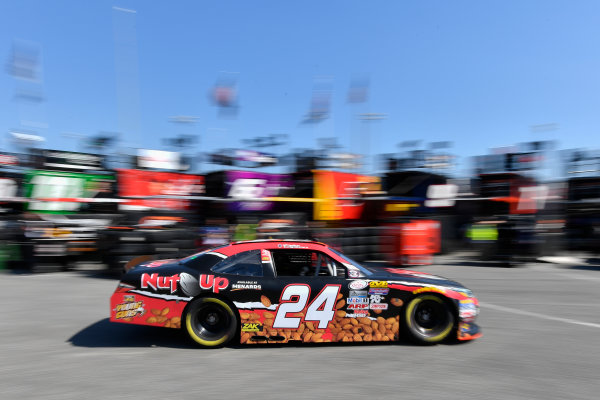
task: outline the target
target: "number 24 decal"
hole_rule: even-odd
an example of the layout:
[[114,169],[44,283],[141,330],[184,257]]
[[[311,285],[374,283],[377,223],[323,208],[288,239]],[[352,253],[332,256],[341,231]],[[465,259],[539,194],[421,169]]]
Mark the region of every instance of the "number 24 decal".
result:
[[[300,313],[306,306],[310,297],[310,286],[303,284],[286,285],[281,295],[280,301],[273,324],[273,328],[298,328],[302,320],[302,317],[292,317],[286,315],[289,313]],[[318,321],[318,329],[325,329],[333,318],[335,314],[335,306],[341,285],[326,285],[308,306],[304,320],[307,321]]]

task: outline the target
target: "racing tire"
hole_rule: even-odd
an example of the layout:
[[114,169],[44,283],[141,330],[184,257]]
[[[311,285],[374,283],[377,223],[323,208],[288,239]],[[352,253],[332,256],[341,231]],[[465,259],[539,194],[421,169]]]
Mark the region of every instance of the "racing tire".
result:
[[185,329],[189,337],[194,341],[204,347],[221,347],[225,345],[235,337],[239,323],[237,315],[233,308],[226,302],[218,298],[212,297],[203,297],[193,301],[190,305],[185,315]]
[[405,308],[404,315],[405,328],[408,335],[411,340],[419,344],[436,344],[445,340],[453,332],[455,323],[455,318],[453,313],[447,303],[441,297],[431,294],[423,294],[412,299]]

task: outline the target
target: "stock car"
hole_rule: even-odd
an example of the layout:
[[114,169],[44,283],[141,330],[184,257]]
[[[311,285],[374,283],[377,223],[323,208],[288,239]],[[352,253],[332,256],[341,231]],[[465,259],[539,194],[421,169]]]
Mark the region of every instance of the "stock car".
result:
[[220,347],[235,340],[241,343],[298,343],[395,341],[404,335],[419,344],[436,344],[448,339],[469,340],[481,337],[480,328],[474,323],[479,311],[478,301],[471,291],[460,284],[435,275],[396,268],[362,266],[322,242],[295,240],[255,240],[237,242],[217,247],[180,259],[149,261],[131,268],[123,275],[110,301],[110,321],[182,329],[198,344],[205,347]]

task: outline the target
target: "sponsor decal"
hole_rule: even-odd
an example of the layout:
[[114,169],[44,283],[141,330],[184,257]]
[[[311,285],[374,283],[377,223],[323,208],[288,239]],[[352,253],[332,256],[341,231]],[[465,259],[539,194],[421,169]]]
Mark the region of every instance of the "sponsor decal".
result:
[[348,276],[352,278],[356,278],[361,276],[359,271],[354,270],[350,269],[348,271]]
[[170,293],[174,293],[177,289],[177,284],[179,280],[179,273],[171,276],[161,276],[157,273],[147,274],[149,273],[144,273],[141,277],[141,288],[147,288],[149,287],[155,290],[164,289],[170,289]]
[[347,309],[350,310],[356,310],[367,309],[369,308],[369,304],[367,303],[352,303],[347,305]]
[[368,297],[370,298],[369,299],[370,303],[380,303],[383,299],[384,301],[384,297],[380,295],[372,295]]
[[359,291],[351,290],[349,293],[349,297],[366,297],[367,295],[367,291]]
[[260,284],[259,284],[255,281],[239,281],[237,282],[232,284],[231,287],[232,290],[250,289],[255,290],[261,290],[262,288]]
[[261,261],[264,262],[270,262],[271,260],[270,256],[270,252],[268,250],[262,249],[261,252]]
[[257,323],[243,323],[241,329],[242,332],[262,332],[263,328],[263,326],[261,324]]
[[308,247],[303,245],[295,244],[278,244],[277,246],[278,248],[295,249],[308,249]]
[[369,307],[370,309],[375,310],[387,310],[388,308],[388,304],[386,303],[371,303]]
[[351,289],[358,290],[366,288],[369,285],[367,281],[361,280],[356,280],[351,282],[350,281],[349,288]]
[[472,320],[476,317],[477,313],[477,307],[472,299],[459,300],[459,318],[467,321]]
[[220,277],[216,277],[212,275],[201,274],[200,276],[199,285],[201,289],[207,290],[212,289],[214,293],[219,293],[220,290],[225,289],[229,286],[229,280],[225,278]]
[[445,290],[434,287],[424,287],[415,290],[411,293],[416,294],[426,292],[434,292],[438,293],[445,294]]
[[387,288],[370,288],[368,292],[369,295],[386,295],[389,293],[389,289]]
[[462,323],[462,321],[459,325],[460,332],[465,333],[471,330],[471,325],[467,323]]
[[369,300],[365,297],[351,297],[347,298],[347,303],[351,304],[352,303],[369,303]]
[[388,286],[388,282],[386,281],[373,281],[369,282],[369,287],[372,288],[387,288]]
[[346,316],[347,318],[351,318],[368,317],[369,315],[369,311],[367,310],[355,310],[354,313],[348,314]]
[[120,319],[131,318],[137,316],[142,316],[145,312],[144,305],[143,301],[135,301],[135,296],[125,295],[123,303],[117,304],[114,310],[115,312],[115,319]]

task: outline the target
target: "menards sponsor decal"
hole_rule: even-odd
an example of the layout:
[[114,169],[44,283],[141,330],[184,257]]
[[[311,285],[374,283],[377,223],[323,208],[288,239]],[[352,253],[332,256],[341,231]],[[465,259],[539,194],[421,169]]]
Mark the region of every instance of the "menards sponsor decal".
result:
[[232,290],[250,289],[257,290],[261,290],[262,288],[260,284],[259,284],[255,281],[239,281],[237,282],[232,284],[231,287]]

